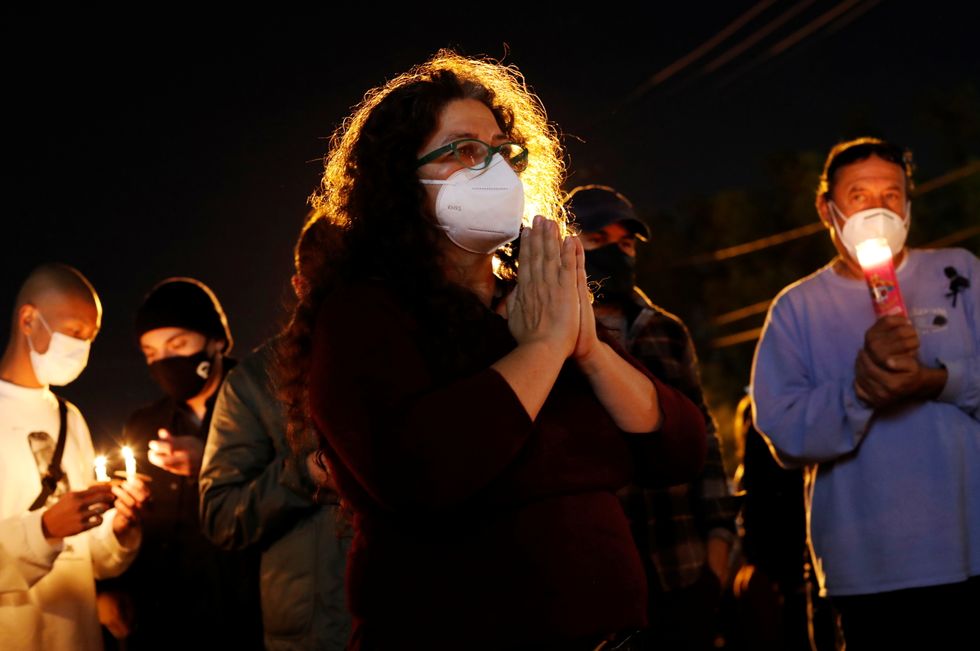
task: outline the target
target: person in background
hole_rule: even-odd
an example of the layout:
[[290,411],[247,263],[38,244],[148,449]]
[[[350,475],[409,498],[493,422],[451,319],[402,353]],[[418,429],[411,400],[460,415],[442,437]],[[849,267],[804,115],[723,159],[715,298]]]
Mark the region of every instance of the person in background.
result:
[[[227,377],[218,395],[203,458],[200,481],[200,509],[203,532],[216,546],[231,550],[253,548],[261,549],[261,598],[265,648],[270,651],[344,651],[350,632],[350,618],[345,604],[344,577],[350,534],[338,527],[338,497],[331,483],[317,491],[319,483],[330,478],[309,476],[307,461],[316,448],[313,438],[301,455],[292,455],[287,441],[284,413],[274,385],[275,350],[280,341],[272,339],[244,359]],[[313,219],[306,224],[297,243],[292,284],[298,299],[307,291],[303,273],[316,249],[324,247],[334,228],[324,219]]]
[[[828,155],[816,197],[816,209],[839,255],[822,269],[784,289],[772,303],[755,356],[752,383],[754,421],[782,465],[804,466],[810,547],[821,588],[839,613],[848,651],[888,648],[953,648],[976,636],[971,615],[980,598],[980,259],[963,249],[910,249],[905,243],[911,220],[911,154],[877,138],[862,138],[836,145]],[[871,236],[887,241],[908,313],[877,317],[855,249]]]
[[664,488],[647,488],[631,483],[620,495],[648,574],[650,630],[642,634],[648,648],[691,649],[715,649],[718,607],[728,579],[729,557],[736,534],[735,519],[737,504],[730,491],[722,460],[715,422],[704,401],[695,349],[687,328],[679,318],[652,303],[636,285],[635,270],[637,242],[647,242],[651,234],[647,225],[638,218],[630,201],[611,187],[598,185],[574,187],[565,204],[581,235],[589,281],[597,284],[594,307],[597,319],[613,334],[626,351],[643,363],[655,376],[681,391],[699,407],[707,432],[707,458],[703,469],[693,481]]
[[146,450],[149,463],[139,468],[153,479],[154,494],[145,514],[144,544],[131,569],[102,590],[132,607],[120,607],[120,614],[132,610],[134,620],[119,624],[130,629],[127,649],[223,648],[260,649],[262,645],[261,622],[258,598],[258,551],[222,552],[203,535],[199,515],[198,473],[217,395],[223,378],[236,364],[228,355],[234,342],[223,309],[210,288],[192,278],[172,278],[155,285],[135,314],[135,331],[151,377],[165,393],[158,401],[133,413],[126,423],[123,439],[139,453]]
[[52,393],[50,386],[64,386],[75,380],[87,364],[91,344],[101,327],[102,306],[93,287],[79,271],[64,264],[45,264],[32,271],[18,292],[11,321],[10,336],[0,363],[0,647],[10,651],[41,651],[67,649],[94,651],[103,649],[96,603],[95,580],[120,574],[132,561],[141,542],[140,511],[148,493],[141,480],[95,483],[93,446],[87,426],[78,408]]
[[745,451],[735,478],[743,492],[741,517],[743,564],[732,581],[738,621],[736,647],[760,651],[780,651],[787,649],[830,651],[843,646],[829,600],[819,596],[806,541],[806,515],[803,474],[800,468],[784,469],[774,459],[765,440],[752,423],[750,395],[745,395],[736,409],[734,432],[740,448]]

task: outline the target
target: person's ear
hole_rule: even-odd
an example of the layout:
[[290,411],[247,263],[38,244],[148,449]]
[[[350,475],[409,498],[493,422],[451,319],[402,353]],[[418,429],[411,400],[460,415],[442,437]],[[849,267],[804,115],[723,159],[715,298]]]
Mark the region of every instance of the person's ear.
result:
[[219,353],[224,353],[227,348],[227,342],[220,339],[209,339],[205,347],[206,350],[209,356],[213,356]]
[[821,193],[816,197],[815,205],[819,216],[821,220],[827,228],[832,229],[833,226],[831,210],[827,194]]
[[34,311],[36,308],[32,305],[26,303],[17,308],[17,328],[21,334],[27,335],[28,337],[34,334]]
[[36,326],[37,319],[36,314],[37,308],[30,304],[24,304],[18,308],[16,321],[19,331],[23,334],[29,336],[33,336]]

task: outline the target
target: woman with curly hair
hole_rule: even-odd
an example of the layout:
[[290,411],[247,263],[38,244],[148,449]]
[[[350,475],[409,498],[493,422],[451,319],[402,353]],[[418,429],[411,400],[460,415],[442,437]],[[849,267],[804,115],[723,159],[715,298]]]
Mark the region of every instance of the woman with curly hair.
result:
[[[324,246],[310,266],[307,290],[295,311],[281,350],[282,384],[294,440],[301,446],[308,427],[316,431],[331,474],[353,516],[355,536],[348,562],[349,605],[354,619],[353,649],[588,649],[645,624],[646,590],[643,566],[614,492],[632,478],[657,483],[684,481],[698,471],[704,452],[703,418],[687,399],[634,366],[597,335],[579,240],[568,232],[560,207],[562,171],[559,140],[516,69],[443,51],[427,62],[370,92],[333,136],[321,189],[312,199],[318,216],[340,226],[340,237]],[[509,256],[508,243],[521,234],[518,261]]]

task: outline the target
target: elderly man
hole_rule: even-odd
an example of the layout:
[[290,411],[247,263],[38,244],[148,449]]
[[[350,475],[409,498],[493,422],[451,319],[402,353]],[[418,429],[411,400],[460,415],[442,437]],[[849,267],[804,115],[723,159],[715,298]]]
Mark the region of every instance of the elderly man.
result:
[[[805,466],[810,544],[821,585],[840,613],[848,648],[953,648],[968,631],[964,610],[980,604],[980,313],[980,260],[961,249],[917,250],[904,246],[910,220],[911,159],[907,152],[879,139],[864,138],[837,145],[828,155],[816,200],[818,214],[829,230],[839,255],[827,266],[785,289],[772,305],[756,355],[752,385],[756,421],[782,464]],[[876,317],[855,248],[871,235],[885,238],[893,252],[898,281],[909,315]]]

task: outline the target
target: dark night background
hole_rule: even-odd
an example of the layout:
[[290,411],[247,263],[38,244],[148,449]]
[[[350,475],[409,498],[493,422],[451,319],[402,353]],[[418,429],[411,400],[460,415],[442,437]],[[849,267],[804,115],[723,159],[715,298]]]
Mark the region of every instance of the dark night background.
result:
[[[916,152],[919,184],[980,160],[980,48],[971,9],[949,2],[743,0],[723,3],[649,4],[641,14],[626,10],[533,19],[475,9],[455,16],[431,4],[401,18],[343,13],[274,15],[241,13],[220,19],[173,12],[130,14],[97,9],[55,14],[6,15],[0,28],[4,67],[6,167],[0,302],[6,312],[25,273],[44,260],[76,265],[96,285],[105,306],[104,322],[86,373],[62,392],[81,407],[97,440],[117,436],[127,414],[156,395],[131,333],[133,312],[151,285],[174,274],[198,277],[212,287],[226,309],[241,356],[283,323],[292,247],[318,176],[328,136],[365,91],[449,45],[468,55],[490,55],[518,66],[565,136],[570,176],[567,188],[590,181],[614,185],[629,196],[654,229],[654,239],[640,251],[640,282],[654,301],[685,318],[696,338],[709,400],[725,425],[747,379],[754,341],[719,347],[717,338],[758,328],[765,312],[719,326],[712,317],[766,300],[786,284],[820,267],[833,253],[823,232],[724,261],[692,263],[689,257],[813,223],[813,188],[825,152],[840,139],[871,133],[908,145]],[[978,225],[980,173],[975,173],[922,194],[914,203],[911,244],[927,243]],[[718,43],[663,82],[649,83],[657,74],[715,37]],[[722,30],[754,8],[758,12],[724,39]],[[980,239],[975,233],[955,244],[977,252]]]

